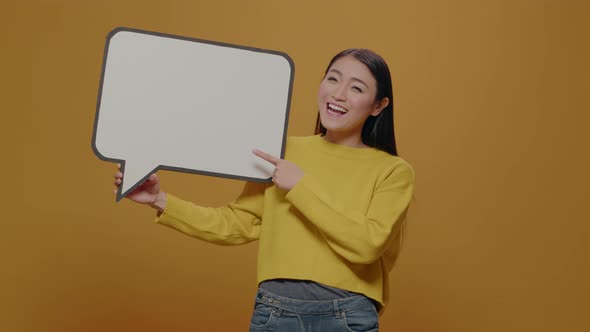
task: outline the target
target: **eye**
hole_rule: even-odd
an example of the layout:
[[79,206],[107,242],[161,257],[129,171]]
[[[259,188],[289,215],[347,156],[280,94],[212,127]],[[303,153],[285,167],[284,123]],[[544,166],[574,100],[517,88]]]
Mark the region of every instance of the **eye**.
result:
[[362,89],[356,86],[353,86],[352,89],[357,92],[363,92]]
[[332,76],[329,76],[325,79],[329,81],[337,82],[337,79],[336,78]]

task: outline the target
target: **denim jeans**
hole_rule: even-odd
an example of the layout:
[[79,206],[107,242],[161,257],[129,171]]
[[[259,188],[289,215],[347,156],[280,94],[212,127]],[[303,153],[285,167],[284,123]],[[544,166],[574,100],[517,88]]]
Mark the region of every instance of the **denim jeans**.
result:
[[317,301],[297,300],[278,296],[263,289],[259,289],[256,296],[253,314],[250,325],[250,332],[272,331],[287,332],[327,332],[334,331],[373,332],[378,331],[378,314],[371,300],[361,295],[354,296],[332,300]]

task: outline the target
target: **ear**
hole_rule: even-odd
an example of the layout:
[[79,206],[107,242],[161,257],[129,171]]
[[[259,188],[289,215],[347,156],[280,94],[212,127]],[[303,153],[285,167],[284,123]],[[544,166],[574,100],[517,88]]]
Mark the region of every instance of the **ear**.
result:
[[385,97],[375,106],[375,110],[370,114],[373,116],[378,116],[383,110],[385,108],[389,105],[389,98]]

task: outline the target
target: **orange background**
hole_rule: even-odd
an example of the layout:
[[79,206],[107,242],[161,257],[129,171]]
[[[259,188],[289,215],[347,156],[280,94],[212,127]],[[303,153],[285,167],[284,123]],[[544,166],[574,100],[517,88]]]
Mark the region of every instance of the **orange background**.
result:
[[[257,1],[48,1],[37,0],[3,5],[3,135],[4,219],[0,244],[2,267],[0,275],[0,331],[247,331],[256,288],[255,265],[256,243],[238,247],[221,247],[201,242],[153,223],[154,214],[149,208],[126,202],[115,204],[112,182],[115,166],[99,160],[92,152],[91,140],[105,39],[111,29],[122,26],[287,52],[295,61],[295,78],[289,135],[307,135],[313,132],[316,115],[316,93],[324,69],[331,56],[347,47],[367,47],[381,53],[388,61],[393,73],[399,151],[417,170],[417,188],[404,249],[392,276],[392,303],[381,318],[382,331],[569,331],[590,331],[589,198],[589,48],[588,1],[537,0],[487,1]],[[187,199],[206,205],[222,205],[238,195],[242,182],[180,173],[160,172],[165,189]]]

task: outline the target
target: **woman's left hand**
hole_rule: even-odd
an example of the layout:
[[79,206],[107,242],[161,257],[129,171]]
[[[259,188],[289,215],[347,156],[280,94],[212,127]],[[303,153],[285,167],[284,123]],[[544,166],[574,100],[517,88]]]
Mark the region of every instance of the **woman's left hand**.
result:
[[303,177],[304,173],[298,166],[291,162],[283,159],[278,158],[256,149],[252,152],[259,157],[271,163],[275,166],[275,170],[273,174],[273,181],[278,188],[285,190],[289,190],[293,188],[299,181]]

